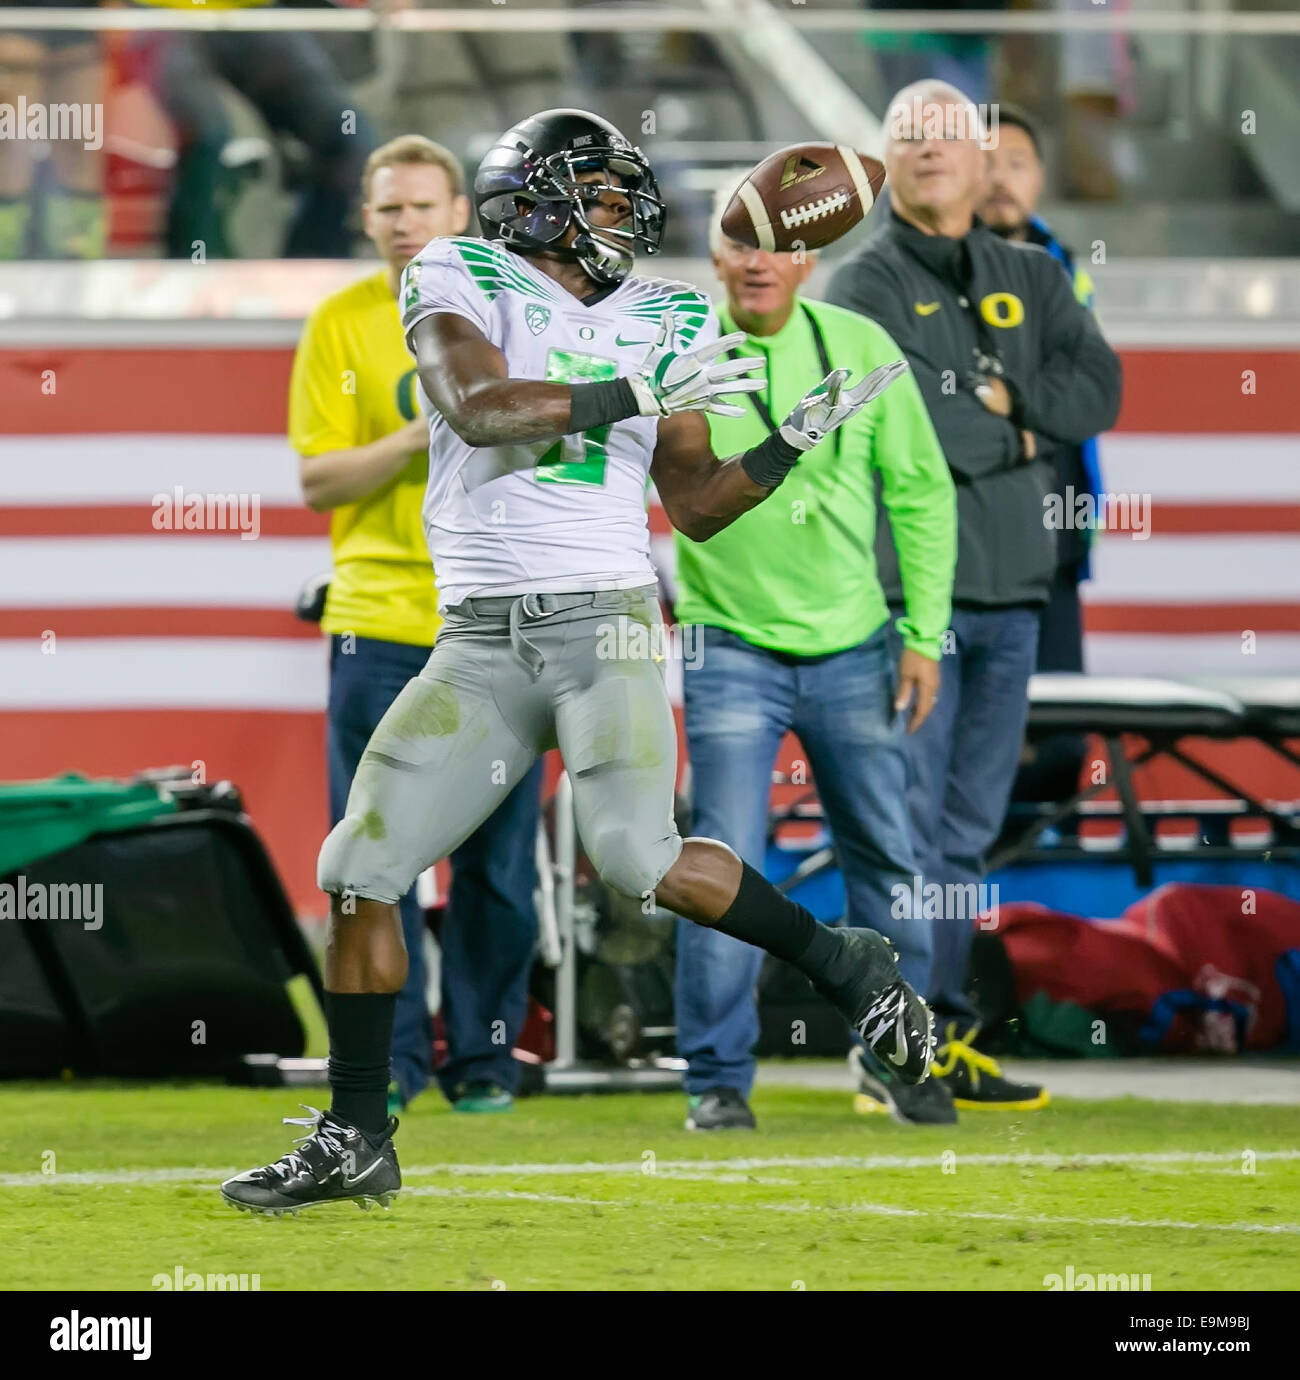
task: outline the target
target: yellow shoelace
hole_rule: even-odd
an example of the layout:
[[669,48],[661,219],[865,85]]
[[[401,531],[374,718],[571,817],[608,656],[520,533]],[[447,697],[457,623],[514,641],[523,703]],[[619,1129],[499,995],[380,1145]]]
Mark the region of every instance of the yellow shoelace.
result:
[[934,1076],[943,1077],[951,1073],[960,1059],[966,1066],[973,1086],[978,1086],[980,1071],[996,1078],[1001,1075],[1000,1067],[995,1060],[977,1051],[967,1042],[974,1037],[976,1030],[973,1026],[963,1037],[958,1038],[954,1022],[948,1026],[947,1038],[936,1054],[931,1067]]

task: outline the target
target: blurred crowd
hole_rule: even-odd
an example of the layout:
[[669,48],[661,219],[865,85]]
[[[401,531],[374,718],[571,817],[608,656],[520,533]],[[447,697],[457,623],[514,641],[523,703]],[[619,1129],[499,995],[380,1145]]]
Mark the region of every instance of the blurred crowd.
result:
[[[231,33],[197,29],[113,32],[35,29],[0,33],[0,108],[14,111],[14,129],[0,128],[0,260],[162,255],[199,261],[225,257],[344,257],[363,250],[364,241],[350,211],[365,159],[385,138],[411,129],[433,136],[473,166],[487,139],[529,108],[583,103],[639,134],[652,152],[657,140],[783,142],[806,136],[807,129],[773,114],[725,40],[698,33],[436,34],[297,32]],[[847,44],[819,40],[818,46],[873,109],[887,93],[923,75],[950,79],[977,101],[1005,98],[1029,109],[1060,132],[1060,191],[1082,199],[1114,200],[1123,186],[1122,121],[1128,99],[1127,41],[1106,34],[1042,38],[871,34]],[[943,10],[1032,6],[1035,0],[825,0],[828,5]],[[29,112],[61,106],[86,112],[84,130],[37,129]],[[678,219],[669,248],[682,253],[703,252],[703,232],[689,214]],[[655,154],[669,191],[691,157]],[[264,0],[206,0],[203,10],[275,7]],[[1036,0],[1041,7],[1088,10],[1093,0]],[[189,0],[141,0],[153,8],[191,10]],[[39,8],[55,0],[9,0],[19,8]],[[57,0],[60,4],[95,9],[98,0]]]

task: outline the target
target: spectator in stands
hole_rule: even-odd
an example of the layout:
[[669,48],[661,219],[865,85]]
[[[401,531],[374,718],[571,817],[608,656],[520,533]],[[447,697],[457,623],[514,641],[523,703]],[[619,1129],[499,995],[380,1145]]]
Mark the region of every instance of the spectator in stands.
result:
[[[364,171],[364,226],[385,261],[383,269],[324,299],[308,320],[294,363],[290,397],[289,437],[301,459],[301,481],[308,506],[330,513],[335,567],[321,625],[331,636],[328,754],[331,819],[342,819],[353,774],[372,732],[396,696],[428,659],[440,619],[421,515],[427,476],[428,423],[418,412],[415,364],[406,349],[395,295],[403,266],[433,237],[463,233],[470,215],[460,165],[446,149],[422,137],[408,134],[375,150]],[[540,762],[452,857],[453,881],[442,932],[442,1010],[450,1058],[438,1074],[444,1090],[460,1111],[508,1109],[519,1073],[511,1053],[524,1020],[536,930],[534,845],[539,812]],[[433,1033],[425,994],[424,921],[413,889],[400,906],[410,967],[396,1007],[392,1049],[395,1104],[408,1103],[430,1079]]]
[[[924,78],[944,80],[968,92],[972,101],[983,104],[991,99],[990,41],[986,35],[965,33],[928,33],[912,31],[896,33],[873,32],[869,38],[887,90],[894,90]],[[1006,8],[1008,0],[868,0],[869,7],[874,11],[917,10],[962,12],[969,9],[996,10]]]
[[[229,255],[223,220],[226,175],[222,158],[232,138],[221,91],[225,82],[249,99],[275,135],[290,135],[306,149],[307,161],[295,213],[286,235],[283,253],[286,257],[325,258],[351,256],[354,241],[348,221],[360,172],[377,141],[368,119],[352,99],[317,36],[309,32],[214,32],[146,34],[137,46],[136,58],[178,133],[179,150],[166,234],[167,256],[190,259],[199,244],[206,259]],[[210,0],[205,9],[262,8],[268,0]],[[137,0],[156,7],[192,9],[190,0]]]
[[[1133,65],[1129,56],[1130,36],[1110,30],[1079,30],[1061,33],[1058,91],[1053,104],[1063,111],[1063,155],[1065,194],[1072,199],[1112,202],[1120,198],[1125,182],[1136,183],[1142,173],[1137,147],[1120,119],[1133,111]],[[1055,9],[1064,15],[1096,14],[1094,0],[1054,0]],[[1107,11],[1120,14],[1128,12],[1129,0],[1111,0]]]
[[[959,532],[950,651],[943,659],[936,710],[908,741],[915,776],[911,797],[914,833],[926,882],[944,887],[945,907],[937,921],[930,999],[943,1023],[945,1040],[935,1062],[958,1103],[1014,1105],[1041,1102],[1041,1089],[1016,1098],[968,1049],[975,1013],[963,989],[975,916],[946,899],[976,896],[985,856],[1002,824],[1024,735],[1028,679],[1035,665],[1040,609],[1049,599],[1056,568],[1056,546],[1044,506],[1055,481],[1052,452],[1057,445],[1079,445],[1114,422],[1120,401],[1120,365],[1058,263],[1037,246],[1011,244],[991,233],[975,215],[986,173],[979,115],[963,93],[944,83],[926,80],[899,92],[888,107],[885,156],[890,200],[888,219],[831,281],[830,299],[880,322],[910,361],[956,482]],[[877,558],[892,604],[902,597],[896,562],[883,522],[877,534]]]
[[[1038,132],[1026,113],[1003,102],[999,105],[998,142],[986,152],[988,179],[978,214],[991,231],[1009,241],[1039,245],[1063,265],[1073,284],[1077,299],[1092,310],[1092,281],[1086,269],[1077,265],[1072,253],[1060,243],[1036,211],[1044,184],[1044,166]],[[1068,525],[1057,531],[1057,563],[1048,603],[1041,608],[1036,670],[1082,672],[1084,668],[1079,582],[1089,577],[1090,528]],[[1082,735],[1062,734],[1038,743],[1033,760],[1023,763],[1012,795],[1015,799],[1049,801],[1066,800],[1076,792],[1086,745]],[[1101,489],[1095,437],[1079,445],[1062,444],[1054,448],[1055,490],[1062,497],[1061,513],[1076,512],[1075,495],[1090,494],[1095,502]]]
[[[103,65],[100,35],[94,30],[71,30],[0,32],[0,106],[29,112],[24,128],[0,137],[0,262],[26,258],[89,259],[103,257],[106,240],[106,215],[103,182]],[[70,8],[95,8],[98,0],[5,0],[20,8],[48,8],[51,3]],[[41,178],[35,155],[48,137],[50,153],[48,178]],[[33,138],[29,120],[36,111],[44,130]],[[75,117],[67,128],[60,128],[59,107]]]
[[[877,927],[895,943],[906,980],[924,989],[930,963],[930,927],[912,906],[917,869],[907,815],[905,725],[916,731],[929,715],[937,682],[941,634],[947,625],[956,533],[953,485],[915,380],[906,372],[857,418],[802,459],[777,496],[702,545],[677,536],[677,618],[701,638],[684,675],[685,727],[692,771],[693,831],[723,840],[754,868],[764,868],[773,767],[786,732],[794,730],[807,756],[844,872],[850,925]],[[719,225],[723,196],[712,221],[713,263],[727,295],[719,314],[723,332],[744,331],[748,338],[735,354],[767,360],[767,385],[740,419],[709,415],[713,449],[719,455],[737,454],[769,436],[813,379],[845,366],[855,380],[901,355],[882,328],[852,313],[797,296],[813,267],[810,256],[752,250],[724,236]],[[755,1125],[747,1100],[756,1067],[752,1052],[759,1030],[755,993],[763,951],[711,929],[680,922],[677,939],[676,1015],[678,1052],[688,1060],[689,1128],[707,1130]],[[897,536],[906,616],[900,620],[902,655],[886,644],[888,609],[875,569],[873,476],[878,473]]]

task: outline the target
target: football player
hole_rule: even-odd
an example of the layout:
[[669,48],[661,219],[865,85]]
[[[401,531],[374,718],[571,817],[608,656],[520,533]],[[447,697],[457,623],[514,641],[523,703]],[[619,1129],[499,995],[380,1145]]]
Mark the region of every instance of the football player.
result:
[[548,110],[510,129],[484,158],[475,180],[475,206],[488,239],[435,239],[405,269],[402,316],[430,420],[429,482],[423,510],[444,621],[425,669],[408,683],[378,725],[354,777],[345,818],[330,832],[319,857],[319,884],[332,898],[325,980],[329,1001],[331,1110],[297,1120],[308,1132],[282,1159],[224,1182],[222,1195],[238,1207],[274,1214],[345,1198],[387,1204],[401,1183],[386,1100],[391,1013],[408,964],[396,905],[423,867],[455,850],[544,752],[558,745],[572,780],[577,824],[588,856],[608,887],[766,949],[802,970],[876,1053],[912,1084],[929,1075],[931,1011],[900,975],[888,940],[871,929],[826,928],[718,841],[680,837],[673,820],[677,733],[663,675],[663,631],[651,561],[645,495],[649,475],[673,525],[702,542],[772,494],[804,453],[858,412],[906,366],[887,364],[850,389],[843,369],[814,384],[778,429],[749,451],[721,460],[712,453],[705,412],[738,413],[724,398],[764,386],[746,376],[759,361],[727,358],[744,334],[721,338],[709,299],[686,284],[630,274],[635,253],[655,254],[663,236],[664,207],[646,157],[607,121],[578,110]]

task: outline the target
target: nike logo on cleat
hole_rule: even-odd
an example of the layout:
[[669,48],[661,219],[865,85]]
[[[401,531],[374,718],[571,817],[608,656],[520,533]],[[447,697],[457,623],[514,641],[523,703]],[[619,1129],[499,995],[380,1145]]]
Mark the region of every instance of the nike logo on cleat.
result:
[[908,1059],[908,1047],[904,1024],[906,1001],[906,995],[900,992],[897,1018],[895,1050],[889,1054],[890,1062],[897,1066],[902,1066]]
[[350,1179],[344,1174],[344,1184],[348,1187],[354,1186],[359,1183],[375,1170],[382,1162],[382,1158],[376,1158],[368,1168],[354,1178]]

